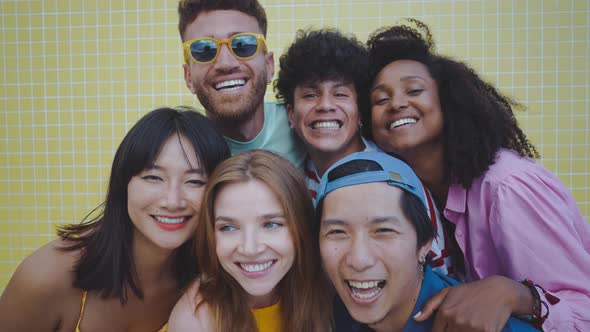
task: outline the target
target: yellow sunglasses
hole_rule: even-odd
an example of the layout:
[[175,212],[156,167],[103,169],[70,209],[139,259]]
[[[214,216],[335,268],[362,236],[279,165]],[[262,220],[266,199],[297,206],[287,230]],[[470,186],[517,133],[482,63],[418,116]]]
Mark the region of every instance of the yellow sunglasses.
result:
[[263,35],[252,33],[238,33],[226,39],[218,39],[207,37],[201,37],[193,39],[183,43],[183,55],[185,63],[188,63],[187,52],[195,63],[206,64],[215,61],[219,54],[220,50],[222,44],[227,44],[231,54],[238,60],[247,60],[253,58],[257,53],[262,43],[265,52],[268,51],[265,39]]

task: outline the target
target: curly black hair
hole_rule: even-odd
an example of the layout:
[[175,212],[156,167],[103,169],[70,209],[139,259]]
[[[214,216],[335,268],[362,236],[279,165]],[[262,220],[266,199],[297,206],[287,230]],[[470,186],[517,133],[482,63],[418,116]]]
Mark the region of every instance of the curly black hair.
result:
[[299,30],[294,41],[280,58],[280,68],[277,79],[273,82],[277,100],[293,106],[294,92],[296,86],[304,82],[334,79],[341,79],[348,80],[353,83],[357,93],[358,105],[368,105],[369,76],[368,71],[368,53],[366,47],[353,36],[348,36],[336,29],[330,28],[316,30]]
[[[417,29],[404,25],[381,28],[371,34],[367,43],[369,51],[370,74],[372,81],[384,67],[396,60],[413,60],[424,64],[437,84],[444,121],[443,128],[445,171],[451,182],[460,184],[469,189],[474,179],[482,175],[494,162],[497,151],[501,148],[512,149],[523,157],[540,158],[537,150],[518,126],[513,109],[524,109],[524,106],[503,95],[492,84],[485,82],[468,64],[435,53],[433,40],[427,25],[415,19],[408,19]],[[371,113],[369,107],[365,112],[361,112],[361,117],[365,125],[363,129],[366,136],[371,137]]]

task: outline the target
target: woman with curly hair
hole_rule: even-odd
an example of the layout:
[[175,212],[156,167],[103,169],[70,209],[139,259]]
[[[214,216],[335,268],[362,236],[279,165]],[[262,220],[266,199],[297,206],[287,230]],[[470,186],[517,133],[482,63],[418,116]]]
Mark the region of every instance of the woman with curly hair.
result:
[[312,236],[313,206],[305,185],[302,174],[287,160],[269,151],[251,150],[239,154],[227,160],[218,167],[210,178],[205,191],[200,220],[194,238],[201,274],[175,307],[170,318],[169,331],[224,331],[267,332],[274,331],[297,332],[301,331],[322,332],[331,330],[331,305],[328,283],[322,272],[318,244]]
[[363,115],[377,144],[387,152],[396,154],[408,162],[434,195],[437,205],[444,209],[445,227],[455,236],[449,240],[456,270],[473,282],[445,289],[430,300],[416,317],[417,321],[427,319],[436,309],[435,329],[451,331],[499,330],[511,314],[522,315],[544,330],[571,331],[590,331],[590,226],[584,220],[572,196],[556,176],[532,160],[540,156],[518,125],[512,109],[521,106],[503,95],[493,86],[482,79],[466,64],[433,52],[434,45],[428,27],[419,21],[411,20],[419,30],[403,25],[380,29],[372,34],[368,42],[373,83],[370,96],[371,110]]

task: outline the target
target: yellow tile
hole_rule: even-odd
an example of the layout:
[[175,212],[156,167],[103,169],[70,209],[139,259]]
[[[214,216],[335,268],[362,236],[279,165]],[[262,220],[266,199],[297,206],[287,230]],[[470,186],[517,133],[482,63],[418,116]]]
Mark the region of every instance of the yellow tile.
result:
[[[572,172],[575,173],[586,173],[583,175],[574,175],[577,179],[573,182],[575,183],[581,184],[584,183],[588,183],[588,164],[583,162],[584,161],[574,161],[572,164]],[[577,157],[576,155],[572,155],[573,157]]]

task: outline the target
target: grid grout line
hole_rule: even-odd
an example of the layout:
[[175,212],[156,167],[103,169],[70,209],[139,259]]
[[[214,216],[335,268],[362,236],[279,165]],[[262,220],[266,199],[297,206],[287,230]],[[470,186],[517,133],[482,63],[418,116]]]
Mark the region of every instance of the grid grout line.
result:
[[[183,105],[200,106],[184,85],[176,15],[176,0],[158,1],[32,1],[0,0],[3,56],[0,88],[3,107],[0,164],[0,292],[23,257],[53,237],[55,224],[78,221],[104,198],[109,169],[114,152],[125,132],[143,114],[154,107]],[[528,106],[527,111],[516,113],[520,124],[542,155],[541,163],[558,175],[573,193],[586,220],[590,217],[590,67],[590,3],[572,0],[559,2],[503,0],[481,2],[458,0],[368,0],[311,0],[299,1],[262,0],[268,14],[269,24],[268,42],[277,63],[280,55],[292,41],[296,30],[307,27],[335,26],[347,33],[354,32],[361,41],[379,26],[396,24],[403,17],[415,17],[423,20],[430,26],[439,51],[466,61],[503,92]],[[273,98],[273,92],[268,88],[266,98]]]

